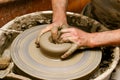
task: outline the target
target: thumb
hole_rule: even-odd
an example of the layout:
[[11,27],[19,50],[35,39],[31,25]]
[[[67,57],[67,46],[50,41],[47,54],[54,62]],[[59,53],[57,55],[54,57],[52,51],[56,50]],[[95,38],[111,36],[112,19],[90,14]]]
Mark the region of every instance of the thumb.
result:
[[78,49],[78,45],[76,44],[72,44],[71,48],[64,54],[60,57],[63,59],[64,59],[68,57],[69,56]]

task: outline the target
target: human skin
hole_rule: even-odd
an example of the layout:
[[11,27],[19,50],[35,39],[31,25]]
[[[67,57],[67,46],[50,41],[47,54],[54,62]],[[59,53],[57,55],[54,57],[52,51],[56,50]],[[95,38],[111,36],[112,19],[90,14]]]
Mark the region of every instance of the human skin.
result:
[[[52,31],[53,39],[55,40],[57,36],[58,27],[63,26],[61,25],[66,25],[67,27],[68,23],[67,25],[66,13],[67,1],[65,0],[52,0],[52,4],[53,14],[53,19],[52,24],[49,25],[40,32],[37,38],[35,43],[36,43],[39,48],[39,37],[44,33],[48,31],[52,30],[51,33]],[[55,30],[53,30],[51,29],[54,27],[57,27],[57,29],[55,28]]]
[[[100,32],[92,33],[88,33],[79,29],[72,27],[72,28],[70,27],[65,29],[64,29],[60,32],[62,32],[61,38],[60,36],[62,42],[72,42],[77,44],[78,46],[78,48],[82,47],[86,46],[84,47],[95,48],[93,47],[107,46],[120,45],[120,38],[119,33],[120,35],[120,29],[108,31]],[[67,0],[52,0],[53,16],[53,23],[48,26],[46,27],[48,28],[43,29],[41,33],[42,35],[45,32],[50,30],[54,27],[62,25],[62,24],[70,26],[67,24],[66,13]],[[54,40],[57,34],[57,30],[53,31],[55,30],[52,30],[53,38]],[[61,58],[65,58],[69,56],[67,53],[67,56]]]
[[[83,31],[79,29],[73,28],[67,28],[69,29],[65,29],[60,32],[64,32],[63,33],[61,36],[61,37],[63,40],[63,42],[67,41],[69,39],[69,41],[77,43],[79,46],[79,47],[84,46],[90,47],[91,48],[103,46],[119,46],[120,44],[120,38],[119,33],[120,35],[120,29],[108,31],[101,32],[89,33]],[[67,38],[68,36],[69,38]]]
[[[67,3],[69,3],[65,0],[52,0],[53,15],[53,23],[51,24],[41,31],[36,40],[36,44],[37,44],[39,48],[40,43],[39,45],[39,39],[42,34],[46,32],[51,30],[53,40],[56,42],[57,42],[58,38],[58,30],[60,27],[64,27],[61,25],[64,25],[68,27],[66,16],[66,11]],[[63,55],[60,57],[63,59],[67,57],[73,53],[78,47],[79,46],[75,43],[71,45],[73,46]]]

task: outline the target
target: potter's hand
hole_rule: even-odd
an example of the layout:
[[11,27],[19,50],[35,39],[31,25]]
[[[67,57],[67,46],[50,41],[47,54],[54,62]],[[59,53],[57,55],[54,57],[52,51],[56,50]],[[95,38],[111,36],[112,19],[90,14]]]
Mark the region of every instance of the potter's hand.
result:
[[52,37],[53,42],[56,43],[61,43],[59,40],[61,34],[61,30],[69,27],[67,24],[66,25],[56,26],[51,29]]
[[[57,27],[57,28],[54,29],[52,30],[52,35],[54,40],[56,40],[57,32],[59,26],[67,24],[67,18],[66,18],[66,7],[67,7],[67,0],[51,0],[52,1],[52,10],[53,10],[53,16],[52,16],[53,17],[52,19],[53,19],[52,21],[53,23],[47,26],[45,29],[43,29],[38,36],[36,40],[36,44],[38,45],[39,48],[39,38],[44,33],[51,30],[53,27]],[[58,27],[57,27],[58,26]]]
[[[47,26],[47,27],[40,31],[40,32],[37,37],[35,42],[38,48],[39,47],[40,47],[39,39],[41,35],[48,31],[51,31],[52,37],[54,42],[55,41],[56,41],[58,37],[58,31],[63,23],[59,21],[57,22],[55,22]],[[67,25],[67,24],[66,23],[66,25]]]
[[39,40],[40,36],[46,32],[51,30],[53,28],[54,24],[54,23],[51,24],[47,26],[47,27],[42,30],[41,30],[36,39],[35,44],[38,46],[36,47],[40,47],[39,43],[40,45]]
[[90,33],[88,33],[76,28],[65,28],[67,29],[63,29],[61,30],[62,34],[60,38],[61,40],[61,42],[72,42],[73,44],[71,45],[73,45],[66,53],[61,56],[62,59],[63,57],[63,59],[68,57],[70,55],[76,50],[82,47],[89,47],[89,43],[88,42]]

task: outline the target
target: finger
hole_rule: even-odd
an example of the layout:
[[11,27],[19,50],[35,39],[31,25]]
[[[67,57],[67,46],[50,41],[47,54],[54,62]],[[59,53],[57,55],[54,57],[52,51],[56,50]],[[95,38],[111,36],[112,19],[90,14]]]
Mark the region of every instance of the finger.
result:
[[73,44],[72,46],[66,53],[61,56],[62,59],[64,59],[71,55],[73,52],[77,50],[78,46],[77,44]]
[[36,39],[35,44],[38,46],[36,47],[40,47],[39,43],[40,45],[39,40],[41,35],[48,31],[52,28],[52,25],[50,25],[48,26],[39,32],[39,33]]
[[52,37],[53,41],[55,41],[56,43],[58,36],[58,27],[53,27],[51,30]]
[[63,25],[65,24],[61,25],[61,28],[64,29],[69,27],[68,24]]
[[65,42],[69,42],[76,43],[77,45],[77,41],[74,40],[74,37],[70,36],[66,37],[64,37],[60,39],[61,44],[62,43]]
[[67,36],[69,37],[64,37],[59,39],[60,41],[60,43],[69,42],[71,42],[71,37]]
[[60,31],[62,33],[69,33],[73,30],[70,28],[65,28]]
[[61,34],[60,38],[62,39],[63,38],[72,36],[72,34],[70,33],[65,33]]
[[38,48],[39,46],[39,38],[41,35],[41,31],[37,36],[35,43]]

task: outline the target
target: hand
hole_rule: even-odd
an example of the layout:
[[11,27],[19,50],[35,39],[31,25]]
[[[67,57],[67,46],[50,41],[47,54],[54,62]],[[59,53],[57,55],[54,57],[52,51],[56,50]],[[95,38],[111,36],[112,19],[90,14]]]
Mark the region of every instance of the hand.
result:
[[85,32],[79,29],[71,27],[71,28],[62,29],[61,32],[62,34],[60,38],[61,40],[61,42],[71,42],[77,44],[79,48],[82,47],[91,47],[89,45],[89,41],[90,33]]
[[49,25],[40,32],[37,37],[35,42],[38,48],[39,47],[40,47],[39,43],[39,39],[41,35],[48,31],[51,31],[52,37],[53,40],[56,41],[58,37],[58,30],[63,24],[67,25],[67,23],[63,23],[62,21],[59,21],[55,22]]
[[63,59],[64,59],[71,55],[73,52],[82,47],[82,48],[85,47],[89,47],[89,41],[90,33],[88,33],[76,28],[65,28],[67,29],[62,29],[61,32],[62,34],[60,38],[61,41],[59,42],[72,42],[73,43],[71,48],[65,53],[60,57]]

